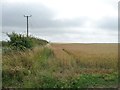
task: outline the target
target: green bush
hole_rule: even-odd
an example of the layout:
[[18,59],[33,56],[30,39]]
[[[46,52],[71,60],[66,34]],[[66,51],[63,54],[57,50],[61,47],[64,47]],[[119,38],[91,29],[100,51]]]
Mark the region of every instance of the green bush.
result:
[[23,50],[27,48],[32,48],[33,47],[33,43],[31,39],[31,38],[23,36],[25,35],[18,34],[13,32],[12,34],[7,34],[10,39],[10,41],[8,43],[11,48],[17,50]]
[[29,37],[23,36],[25,35],[14,33],[14,32],[10,34],[7,34],[7,36],[11,39],[8,41],[8,45],[11,49],[16,50],[21,50],[30,49],[37,45],[44,45],[48,43],[47,41],[40,39],[35,38],[30,36]]

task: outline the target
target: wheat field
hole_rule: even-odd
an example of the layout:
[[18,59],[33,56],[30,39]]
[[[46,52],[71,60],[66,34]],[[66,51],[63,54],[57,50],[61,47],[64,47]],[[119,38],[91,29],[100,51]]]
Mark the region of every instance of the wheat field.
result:
[[51,47],[54,52],[54,53],[56,57],[57,58],[61,60],[65,65],[70,65],[70,62],[73,62],[77,64],[77,66],[79,66],[85,68],[99,69],[103,70],[101,69],[112,70],[117,70],[118,58],[118,45],[116,44],[76,44],[72,43],[74,44],[51,44]]

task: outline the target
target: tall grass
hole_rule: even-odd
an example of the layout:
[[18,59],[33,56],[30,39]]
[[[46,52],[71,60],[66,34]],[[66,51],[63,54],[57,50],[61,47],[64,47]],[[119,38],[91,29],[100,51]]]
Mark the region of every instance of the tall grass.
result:
[[115,54],[113,52],[109,57],[109,53],[108,56],[102,55],[104,56],[100,56],[97,54],[90,54],[89,52],[85,55],[81,51],[80,53],[82,54],[77,53],[79,49],[72,49],[63,47],[59,47],[51,46],[50,48],[45,46],[41,47],[42,46],[37,46],[32,49],[28,49],[24,51],[14,52],[16,51],[11,51],[11,53],[4,53],[3,56],[3,64],[2,62],[3,68],[3,74],[2,72],[3,78],[3,87],[13,87],[32,88],[79,88],[98,87],[116,87],[117,85],[118,74],[116,68],[116,64],[117,64],[116,60],[117,58]]

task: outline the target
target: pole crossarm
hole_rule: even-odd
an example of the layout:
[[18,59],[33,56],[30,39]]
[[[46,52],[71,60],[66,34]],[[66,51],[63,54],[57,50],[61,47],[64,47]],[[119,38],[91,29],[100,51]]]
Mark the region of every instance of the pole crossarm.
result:
[[24,15],[24,17],[31,17],[33,15]]

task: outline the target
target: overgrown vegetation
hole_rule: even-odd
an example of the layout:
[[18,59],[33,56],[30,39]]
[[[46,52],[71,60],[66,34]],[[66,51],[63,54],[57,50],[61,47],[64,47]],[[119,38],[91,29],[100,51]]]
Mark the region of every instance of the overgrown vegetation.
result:
[[[9,55],[7,55],[3,56],[3,87],[15,87],[32,88],[36,88],[34,87],[41,88],[82,88],[101,87],[112,87],[117,85],[117,82],[118,78],[117,73],[110,71],[106,72],[100,72],[99,70],[103,70],[99,68],[98,72],[86,72],[86,70],[90,71],[89,70],[91,69],[87,69],[84,71],[84,69],[77,68],[80,66],[74,66],[73,64],[73,67],[69,66],[64,66],[64,63],[63,63],[54,57],[54,54],[52,50],[48,48],[41,48],[37,47],[32,50],[30,50],[23,52],[12,53]],[[76,63],[75,65],[77,65]]]
[[[86,50],[87,52],[80,50],[80,51],[84,52],[84,54],[80,52],[80,56],[78,51],[79,49],[75,47],[71,48],[64,47],[60,44],[60,47],[52,45],[50,46],[51,47],[47,46],[46,47],[47,41],[37,39],[33,37],[28,37],[32,42],[33,46],[30,48],[23,44],[20,39],[22,38],[23,42],[26,37],[18,34],[17,35],[16,37],[16,33],[12,33],[10,37],[10,41],[4,43],[3,48],[6,47],[10,47],[12,51],[10,52],[12,53],[3,53],[3,57],[2,64],[3,68],[2,69],[2,77],[3,83],[2,83],[4,88],[14,87],[17,88],[68,88],[90,88],[113,87],[117,87],[118,83],[118,75],[116,67],[117,63],[116,61],[117,57],[116,53],[113,52],[114,50],[110,54],[102,56],[102,54],[101,53],[98,57],[97,54],[99,53],[95,54],[90,54],[90,53],[89,49]],[[21,49],[21,45],[25,47],[27,47],[22,49]],[[28,39],[27,43],[28,42],[27,44],[31,43]],[[96,47],[94,47],[95,50],[99,49]],[[17,47],[14,47],[17,44],[18,44]],[[11,46],[13,43],[13,48],[12,46]],[[112,55],[110,56],[107,55]],[[96,61],[99,60],[98,62]]]
[[12,50],[19,50],[17,51],[22,50],[22,51],[28,49],[32,49],[34,47],[40,45],[38,46],[42,45],[46,45],[48,42],[46,40],[38,39],[34,37],[31,36],[27,37],[25,35],[19,34],[12,32],[14,33],[8,34],[6,35],[8,36],[10,40],[8,41],[2,41],[3,51],[4,52],[10,52]]

